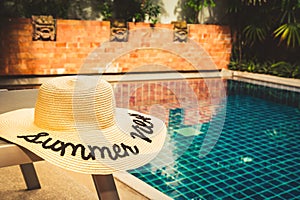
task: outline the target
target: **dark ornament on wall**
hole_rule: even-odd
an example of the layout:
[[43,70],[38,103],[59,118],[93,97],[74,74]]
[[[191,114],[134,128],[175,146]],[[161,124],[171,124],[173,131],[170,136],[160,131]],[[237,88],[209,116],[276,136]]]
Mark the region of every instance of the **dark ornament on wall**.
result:
[[114,20],[111,24],[111,28],[110,41],[113,42],[127,42],[128,40],[128,30],[127,23],[125,21],[121,20]]
[[42,41],[55,41],[56,39],[56,20],[51,16],[32,16],[33,31],[33,35],[32,37],[33,41],[41,40]]
[[188,36],[188,30],[187,23],[184,21],[176,21],[171,23],[174,25],[173,31],[174,29],[174,37],[173,41],[176,42],[187,42]]

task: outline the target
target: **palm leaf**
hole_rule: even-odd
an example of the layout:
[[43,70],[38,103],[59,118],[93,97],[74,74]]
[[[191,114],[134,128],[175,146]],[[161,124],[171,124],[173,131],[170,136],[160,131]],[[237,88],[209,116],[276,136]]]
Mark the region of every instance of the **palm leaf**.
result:
[[252,25],[254,24],[246,26],[243,30],[243,34],[245,35],[246,43],[248,43],[251,47],[254,43],[259,42],[263,42],[266,38],[267,33],[266,28],[267,27],[263,27],[255,25]]
[[300,45],[300,24],[296,23],[291,23],[289,24],[284,24],[277,28],[273,33],[275,34],[275,38],[280,37],[280,43],[284,41],[286,41],[287,46],[291,46],[294,47],[298,45]]

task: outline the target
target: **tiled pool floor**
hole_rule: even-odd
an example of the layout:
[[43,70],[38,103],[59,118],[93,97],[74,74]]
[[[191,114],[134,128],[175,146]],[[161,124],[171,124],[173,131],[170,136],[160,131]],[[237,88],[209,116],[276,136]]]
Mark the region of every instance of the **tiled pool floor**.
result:
[[[227,100],[226,114],[225,123],[219,139],[213,149],[207,156],[200,158],[199,153],[203,140],[210,125],[209,123],[202,124],[200,131],[204,133],[196,136],[186,136],[176,133],[176,131],[169,131],[174,148],[172,151],[174,155],[181,149],[189,145],[188,149],[174,163],[158,168],[152,163],[135,170],[132,170],[131,173],[174,199],[264,199],[300,199],[300,111],[299,109],[244,95],[230,95]],[[192,144],[188,143],[188,137],[194,137]],[[214,119],[223,118],[222,114],[217,114]],[[180,115],[176,114],[174,120],[181,120]]]

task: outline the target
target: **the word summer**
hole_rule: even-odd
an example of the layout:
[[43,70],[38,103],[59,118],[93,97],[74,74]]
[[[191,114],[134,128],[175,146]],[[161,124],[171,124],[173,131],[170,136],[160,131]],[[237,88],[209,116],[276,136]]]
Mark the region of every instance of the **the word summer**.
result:
[[[28,142],[37,144],[41,144],[42,148],[51,150],[56,152],[60,152],[60,156],[66,156],[66,150],[70,151],[72,156],[77,156],[75,155],[80,154],[83,160],[90,160],[90,159],[94,160],[100,156],[102,160],[108,158],[112,160],[116,160],[119,158],[123,158],[132,155],[139,155],[139,150],[137,146],[129,146],[123,143],[118,144],[114,144],[110,147],[104,146],[93,146],[89,145],[85,146],[82,144],[74,144],[70,142],[65,142],[58,140],[54,140],[51,138],[49,133],[45,132],[41,132],[35,135],[29,135],[17,136],[17,138],[23,139]],[[152,140],[146,134],[153,134],[153,124],[149,121],[152,119],[136,114],[130,114],[128,115],[135,117],[133,121],[134,125],[131,127],[136,131],[129,133],[133,139],[142,139],[151,144]]]

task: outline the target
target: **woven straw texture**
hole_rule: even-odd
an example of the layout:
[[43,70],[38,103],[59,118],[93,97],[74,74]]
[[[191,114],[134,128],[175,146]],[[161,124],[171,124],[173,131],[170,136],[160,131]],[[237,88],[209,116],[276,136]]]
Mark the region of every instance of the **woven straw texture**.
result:
[[[21,109],[6,113],[0,115],[0,137],[22,146],[26,148],[49,162],[63,168],[81,173],[94,174],[110,174],[115,171],[132,169],[143,165],[153,160],[162,148],[166,137],[166,126],[162,121],[152,116],[147,115],[134,111],[115,107],[113,92],[111,85],[104,80],[86,76],[79,77],[61,77],[52,79],[41,86],[39,92],[37,102],[35,108]],[[89,156],[89,159],[82,159]]]

